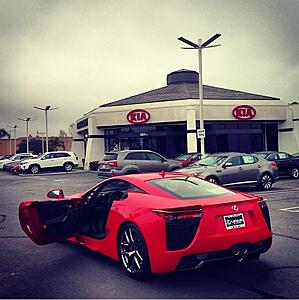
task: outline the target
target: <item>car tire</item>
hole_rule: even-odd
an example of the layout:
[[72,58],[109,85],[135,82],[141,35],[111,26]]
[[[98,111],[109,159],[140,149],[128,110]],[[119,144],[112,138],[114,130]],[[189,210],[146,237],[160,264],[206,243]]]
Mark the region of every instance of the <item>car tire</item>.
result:
[[67,172],[71,172],[73,168],[73,164],[71,163],[65,163],[64,166],[63,165],[65,171]]
[[146,279],[150,276],[151,272],[149,257],[147,247],[145,241],[141,232],[137,226],[131,223],[128,223],[121,228],[118,237],[118,251],[119,259],[123,267],[128,275],[132,278],[138,280]]
[[299,177],[299,168],[297,167],[292,167],[291,172],[291,178],[294,179],[298,179]]
[[213,176],[209,176],[205,179],[208,181],[212,183],[214,183],[219,185],[219,181],[217,177]]
[[40,167],[37,165],[31,165],[29,168],[30,173],[32,174],[36,174],[40,171]]
[[273,184],[273,180],[272,176],[268,173],[263,173],[265,174],[262,174],[260,179],[259,182],[259,187],[264,190],[268,190],[271,189],[271,188]]

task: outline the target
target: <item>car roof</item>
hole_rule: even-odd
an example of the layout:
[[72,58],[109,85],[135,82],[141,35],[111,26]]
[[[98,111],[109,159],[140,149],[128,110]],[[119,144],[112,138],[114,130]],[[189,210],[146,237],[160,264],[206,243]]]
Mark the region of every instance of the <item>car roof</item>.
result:
[[215,153],[210,153],[209,156],[230,156],[241,155],[245,155],[245,153],[237,152],[219,152]]
[[[184,174],[182,173],[176,172],[178,173],[166,172],[156,172],[152,173],[144,173],[125,175],[119,176],[116,178],[125,180],[128,178],[137,179],[143,181],[158,179],[164,178],[179,177],[184,176]],[[185,174],[185,176],[187,175],[191,175],[189,174]]]

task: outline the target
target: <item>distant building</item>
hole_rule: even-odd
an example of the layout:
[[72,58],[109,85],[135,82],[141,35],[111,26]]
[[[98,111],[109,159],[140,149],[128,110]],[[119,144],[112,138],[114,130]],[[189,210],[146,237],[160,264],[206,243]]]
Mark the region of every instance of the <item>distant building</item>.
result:
[[[9,154],[14,154],[15,152],[15,142],[13,137],[11,135],[11,139],[7,139],[7,138],[0,139],[0,155]],[[64,150],[69,151],[71,150],[73,138],[71,137],[51,137],[53,136],[49,137],[49,140],[55,139],[59,139],[59,141],[56,146],[54,150]],[[17,151],[18,153],[19,147],[19,145],[23,142],[21,141],[28,139],[25,137],[19,137],[16,139]],[[38,135],[34,137],[34,136],[29,135],[29,141],[34,140],[42,140],[42,137]],[[45,138],[44,136],[44,140],[45,142]]]
[[[76,122],[76,129],[72,149],[80,158],[85,160],[86,169],[90,161],[99,160],[105,152],[115,149],[148,149],[156,151],[167,157],[174,157],[181,153],[200,151],[200,141],[197,137],[197,131],[199,124],[198,73],[190,70],[178,70],[167,75],[167,86],[105,104],[85,114]],[[278,150],[292,152],[299,151],[299,103],[288,104],[277,98],[217,87],[204,85],[204,115],[206,135],[205,146],[207,153],[230,151],[250,152],[266,150]]]

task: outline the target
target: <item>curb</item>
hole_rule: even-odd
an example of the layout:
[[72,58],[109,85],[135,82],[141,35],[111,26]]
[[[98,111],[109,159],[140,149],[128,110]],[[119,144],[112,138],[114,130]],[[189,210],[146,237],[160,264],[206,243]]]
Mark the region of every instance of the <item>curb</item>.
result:
[[61,172],[45,173],[33,174],[19,173],[18,176],[25,177],[30,177],[43,176],[47,176],[64,175],[72,175],[76,174],[91,173],[95,173],[98,171],[81,170],[83,171]]

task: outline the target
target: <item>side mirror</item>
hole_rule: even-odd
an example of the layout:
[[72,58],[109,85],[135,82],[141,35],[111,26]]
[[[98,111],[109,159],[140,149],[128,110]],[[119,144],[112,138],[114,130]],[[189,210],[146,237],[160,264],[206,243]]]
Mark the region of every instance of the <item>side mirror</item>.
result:
[[230,167],[233,165],[231,162],[228,162],[224,164],[223,168]]
[[64,193],[62,189],[57,189],[59,190],[52,190],[47,193],[47,197],[53,199],[63,199],[64,197]]
[[161,160],[161,162],[166,162],[168,160],[162,157]]

